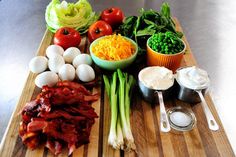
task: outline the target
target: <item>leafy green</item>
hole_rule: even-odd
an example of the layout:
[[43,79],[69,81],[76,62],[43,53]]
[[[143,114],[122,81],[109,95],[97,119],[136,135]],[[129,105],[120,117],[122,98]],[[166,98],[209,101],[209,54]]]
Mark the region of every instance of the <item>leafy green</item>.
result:
[[60,2],[60,0],[52,0],[48,6],[47,6],[45,14],[45,18],[47,25],[48,29],[53,32],[54,32],[61,27],[70,27],[75,29],[79,31],[81,34],[86,32],[89,26],[96,21],[99,17],[96,13],[92,11],[92,7],[91,6],[87,0],[79,0],[78,2],[74,3],[68,3],[65,1]]
[[126,36],[133,38],[134,36],[133,35],[133,31],[129,31],[132,30],[133,30],[135,26],[137,18],[136,16],[130,16],[126,18],[125,23],[127,24],[123,25],[122,26],[122,33],[125,37]]
[[144,51],[145,53],[146,42],[149,37],[154,34],[159,32],[163,32],[170,31],[174,33],[180,38],[184,35],[180,32],[176,32],[175,25],[171,17],[171,13],[169,5],[167,2],[163,3],[161,7],[160,12],[152,10],[153,9],[147,10],[141,9],[140,12],[140,16],[130,16],[126,18],[124,22],[119,28],[120,33],[125,36],[130,38],[136,41],[136,42],[139,46],[139,55],[142,55]]

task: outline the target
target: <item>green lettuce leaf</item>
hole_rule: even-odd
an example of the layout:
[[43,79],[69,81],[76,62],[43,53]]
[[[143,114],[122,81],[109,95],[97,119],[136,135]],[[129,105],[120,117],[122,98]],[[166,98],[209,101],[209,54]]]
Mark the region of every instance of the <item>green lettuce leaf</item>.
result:
[[79,0],[78,2],[74,3],[68,3],[65,1],[60,2],[60,0],[52,0],[49,4],[46,9],[45,16],[46,23],[49,30],[55,33],[55,31],[61,27],[69,27],[73,28],[77,30],[81,33],[85,33],[90,25],[96,21],[99,17],[99,15],[98,15],[94,12],[93,11],[91,6],[87,0]]

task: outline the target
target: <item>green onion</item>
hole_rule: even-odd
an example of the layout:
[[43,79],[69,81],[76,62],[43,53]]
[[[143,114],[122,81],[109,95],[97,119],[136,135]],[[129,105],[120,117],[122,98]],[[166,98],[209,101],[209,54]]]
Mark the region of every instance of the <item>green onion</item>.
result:
[[133,150],[135,149],[134,139],[131,131],[130,118],[130,108],[132,89],[135,83],[135,80],[133,76],[128,74],[129,73],[123,73],[119,68],[116,73],[115,71],[112,76],[112,80],[110,82],[108,76],[104,75],[103,78],[105,85],[106,92],[109,98],[111,110],[111,122],[109,135],[108,140],[109,145],[111,145],[114,149],[118,149]]
[[108,138],[108,143],[113,146],[116,147],[116,130],[117,114],[117,98],[116,87],[117,77],[117,73],[115,72],[112,77],[111,85],[110,85],[108,77],[104,75],[103,77],[107,94],[109,98],[111,110],[111,121],[110,130]]
[[122,149],[123,151],[124,147],[124,143],[122,129],[120,119],[120,118],[118,115],[117,122],[117,148],[115,149]]

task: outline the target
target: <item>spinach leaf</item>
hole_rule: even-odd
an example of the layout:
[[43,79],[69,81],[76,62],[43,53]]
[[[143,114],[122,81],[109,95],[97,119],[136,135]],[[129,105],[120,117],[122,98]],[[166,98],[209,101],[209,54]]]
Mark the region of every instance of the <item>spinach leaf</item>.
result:
[[138,43],[137,38],[137,31],[139,27],[140,23],[140,17],[138,17],[136,22],[135,25],[133,32],[134,36],[135,42]]
[[155,27],[155,25],[151,25],[141,30],[138,30],[136,34],[137,38],[139,36],[144,36],[149,35],[150,36],[156,32]]
[[170,8],[168,4],[169,3],[164,2],[161,7],[161,15],[165,16],[167,19],[171,18]]
[[134,16],[130,16],[126,18],[124,23],[119,27],[119,31],[121,34],[122,35],[123,35],[130,38],[134,38],[133,29],[134,31],[135,24],[137,20],[138,17]]
[[139,48],[139,54],[141,54],[145,52],[145,50],[146,42],[149,37],[155,33],[162,32],[170,31],[176,34],[181,38],[183,35],[183,33],[179,32],[176,31],[175,24],[171,17],[171,13],[169,5],[167,2],[163,3],[160,9],[160,12],[150,9],[148,10],[140,9],[140,16],[130,16],[126,18],[124,22],[119,28],[119,32],[123,35],[132,39],[138,44]]

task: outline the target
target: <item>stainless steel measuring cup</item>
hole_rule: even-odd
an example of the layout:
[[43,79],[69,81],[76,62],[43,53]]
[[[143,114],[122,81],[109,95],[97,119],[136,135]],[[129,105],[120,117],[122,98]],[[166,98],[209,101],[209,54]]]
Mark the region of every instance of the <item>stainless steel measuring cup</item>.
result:
[[159,102],[160,108],[160,130],[163,132],[169,132],[171,130],[165,107],[164,103],[163,96],[167,96],[171,93],[169,92],[173,89],[171,87],[165,90],[157,90],[146,87],[139,79],[138,81],[139,87],[143,97],[144,97],[144,101],[145,100],[152,103],[156,103],[158,98]]
[[[179,82],[177,77],[176,76],[176,81],[178,85],[177,90],[177,98],[181,100],[191,104],[193,103],[197,103],[201,102],[201,104],[205,114],[209,128],[210,129],[214,131],[218,130],[219,128],[219,127],[210,110],[205,100],[204,95],[207,90],[209,86],[209,84],[207,87],[200,89],[191,89],[187,87],[186,87]],[[186,67],[182,67],[182,68],[177,69],[176,73],[178,73],[178,71]]]

